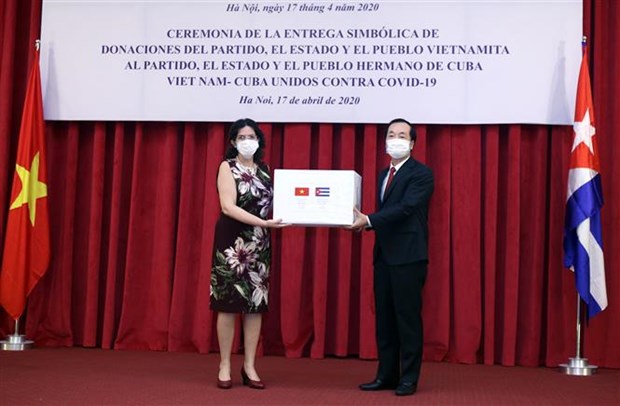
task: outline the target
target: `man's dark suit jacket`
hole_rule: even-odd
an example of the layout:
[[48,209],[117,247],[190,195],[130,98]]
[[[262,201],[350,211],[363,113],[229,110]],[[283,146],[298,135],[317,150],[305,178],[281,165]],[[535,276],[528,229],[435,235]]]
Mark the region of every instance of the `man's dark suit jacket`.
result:
[[378,210],[374,213],[369,215],[370,222],[376,234],[374,257],[375,262],[380,251],[384,261],[389,265],[399,265],[423,261],[428,261],[428,216],[429,202],[434,186],[432,171],[426,166],[410,157],[396,173],[382,200],[380,195],[383,182],[388,173],[389,168],[385,168],[379,175],[378,192]]

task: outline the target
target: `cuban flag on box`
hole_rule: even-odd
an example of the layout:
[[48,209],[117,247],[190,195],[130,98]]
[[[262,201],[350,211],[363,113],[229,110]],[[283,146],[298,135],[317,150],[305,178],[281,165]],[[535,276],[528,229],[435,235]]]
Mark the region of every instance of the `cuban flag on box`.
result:
[[565,217],[564,244],[564,265],[575,273],[577,291],[588,309],[588,317],[592,317],[607,307],[607,300],[600,212],[603,202],[599,160],[592,98],[587,56],[587,50],[584,45],[584,52],[578,82],[575,112],[574,139],[571,151],[568,184],[567,203]]
[[330,188],[328,187],[316,187],[315,190],[315,196],[320,197],[329,197],[330,195]]

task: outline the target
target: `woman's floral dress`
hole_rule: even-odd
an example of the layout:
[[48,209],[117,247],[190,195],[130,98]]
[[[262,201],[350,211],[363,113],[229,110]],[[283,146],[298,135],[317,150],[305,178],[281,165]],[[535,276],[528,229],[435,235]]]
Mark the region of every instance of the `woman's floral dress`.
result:
[[[269,276],[271,260],[270,233],[268,229],[256,226],[247,225],[222,214],[216,224],[215,231],[212,268],[211,275],[210,308],[215,311],[231,313],[256,313],[268,311]],[[258,166],[255,175],[239,165],[234,158],[228,161],[237,187],[237,206],[265,220],[271,209],[273,188],[270,175]]]

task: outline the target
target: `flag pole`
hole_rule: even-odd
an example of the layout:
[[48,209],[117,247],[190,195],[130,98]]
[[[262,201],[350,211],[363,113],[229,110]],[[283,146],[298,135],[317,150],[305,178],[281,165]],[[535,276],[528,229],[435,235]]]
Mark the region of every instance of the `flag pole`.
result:
[[14,334],[7,336],[5,340],[0,341],[0,350],[5,351],[22,351],[27,349],[31,349],[33,345],[33,341],[25,338],[25,335],[19,335],[19,318],[15,320],[15,327]]
[[578,293],[577,296],[577,305],[576,344],[576,357],[570,358],[568,363],[559,365],[560,371],[567,375],[584,376],[589,376],[597,372],[597,366],[588,364],[587,358],[582,358],[582,346],[581,344],[583,332],[581,306],[582,308],[582,302]]

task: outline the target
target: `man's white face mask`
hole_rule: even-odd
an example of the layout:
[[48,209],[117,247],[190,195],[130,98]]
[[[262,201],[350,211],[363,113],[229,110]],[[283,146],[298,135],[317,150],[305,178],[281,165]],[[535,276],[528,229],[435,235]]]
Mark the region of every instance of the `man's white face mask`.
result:
[[400,159],[405,157],[409,155],[412,148],[410,141],[403,139],[388,139],[386,142],[386,153],[394,159]]

